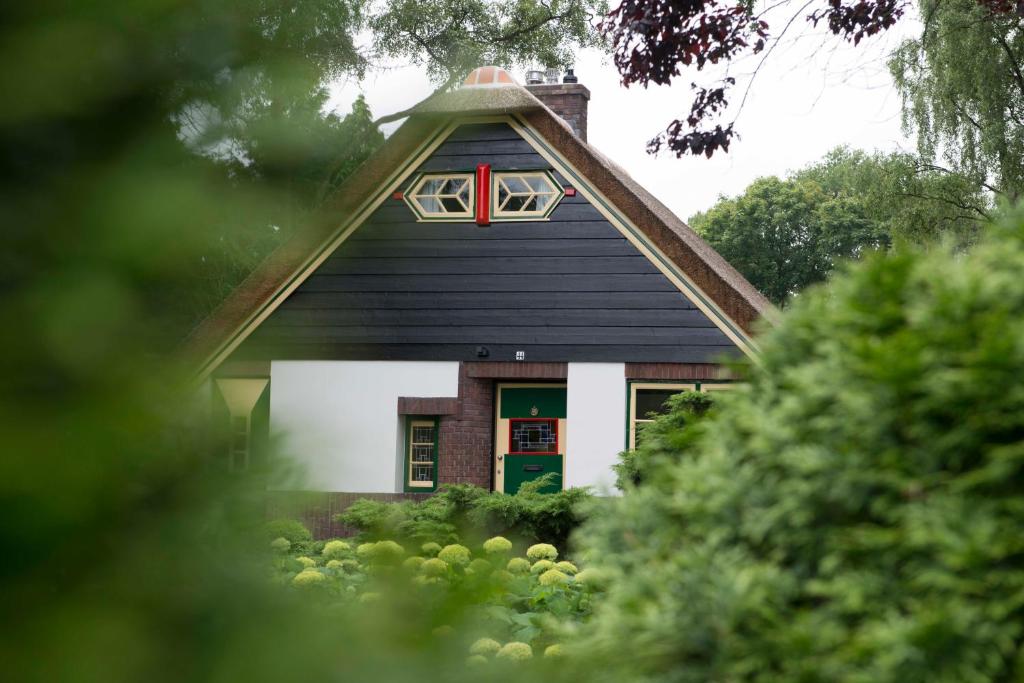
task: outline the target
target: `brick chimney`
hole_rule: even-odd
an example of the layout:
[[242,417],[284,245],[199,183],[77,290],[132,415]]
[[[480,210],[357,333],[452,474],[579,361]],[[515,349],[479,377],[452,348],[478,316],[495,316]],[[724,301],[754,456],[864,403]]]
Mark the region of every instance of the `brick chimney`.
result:
[[[568,123],[577,136],[586,142],[587,132],[588,102],[590,98],[590,91],[584,86],[580,84],[572,69],[568,69],[560,84],[550,71],[546,73],[535,71],[528,73],[526,88],[556,114]],[[547,82],[540,82],[542,76],[546,76]]]

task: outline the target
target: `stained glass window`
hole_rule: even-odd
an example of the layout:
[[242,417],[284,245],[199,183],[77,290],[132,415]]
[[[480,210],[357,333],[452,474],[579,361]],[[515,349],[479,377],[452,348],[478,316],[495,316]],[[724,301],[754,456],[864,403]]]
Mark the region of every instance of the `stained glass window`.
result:
[[414,420],[409,422],[408,469],[409,474],[408,481],[409,487],[418,488],[433,488],[435,484],[436,452],[436,434],[437,426],[434,421],[422,420]]
[[510,422],[510,453],[554,454],[558,452],[557,419],[517,419]]
[[548,173],[540,172],[499,172],[494,174],[493,218],[503,218],[543,217],[549,214],[563,194],[563,190]]
[[444,175],[425,175],[418,180],[407,194],[407,199],[416,213],[423,218],[472,218],[473,202],[473,174],[446,174]]

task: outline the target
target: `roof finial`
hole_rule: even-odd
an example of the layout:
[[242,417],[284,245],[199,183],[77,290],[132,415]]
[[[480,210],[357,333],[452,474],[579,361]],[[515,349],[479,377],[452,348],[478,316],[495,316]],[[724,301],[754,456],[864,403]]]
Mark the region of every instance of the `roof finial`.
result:
[[495,66],[483,66],[475,69],[467,76],[462,85],[463,88],[496,87],[500,87],[516,85],[515,80],[502,68]]

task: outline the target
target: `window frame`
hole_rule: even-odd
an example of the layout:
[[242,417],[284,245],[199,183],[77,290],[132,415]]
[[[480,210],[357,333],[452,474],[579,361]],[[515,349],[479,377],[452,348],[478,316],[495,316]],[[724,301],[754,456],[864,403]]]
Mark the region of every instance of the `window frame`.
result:
[[[549,170],[525,170],[521,171],[509,170],[491,170],[491,199],[490,216],[491,220],[504,222],[548,220],[550,215],[565,196],[565,189]],[[516,176],[520,177],[537,176],[544,176],[555,191],[554,196],[548,206],[542,210],[526,212],[520,211],[502,211],[499,206],[499,182],[503,176]]]
[[[559,418],[535,417],[526,417],[522,418],[507,418],[509,425],[508,430],[509,434],[507,455],[521,455],[554,456],[561,455],[560,443],[561,435],[558,428]],[[552,427],[555,438],[554,451],[537,452],[523,451],[512,451],[513,433],[514,432],[513,425],[517,422],[538,422],[543,421],[552,423]]]
[[[476,175],[472,172],[427,172],[418,174],[402,195],[403,200],[417,218],[417,222],[470,222],[475,220],[476,186]],[[457,179],[466,180],[469,194],[466,211],[455,213],[428,213],[415,198],[417,190],[428,181],[437,179]]]
[[627,450],[635,450],[636,446],[637,423],[649,423],[654,421],[643,417],[638,419],[635,414],[637,391],[646,389],[655,390],[673,389],[678,393],[685,391],[712,392],[733,389],[737,383],[720,381],[710,382],[691,381],[685,382],[666,380],[662,381],[644,380],[628,381],[627,398],[627,423],[626,446]]
[[627,450],[635,450],[636,446],[637,427],[640,423],[645,424],[652,423],[652,419],[636,416],[637,398],[638,391],[647,390],[671,390],[678,394],[687,391],[698,391],[696,382],[680,382],[664,381],[660,382],[646,381],[638,381],[629,383],[628,393],[627,438]]
[[[435,492],[438,486],[439,443],[440,419],[436,416],[416,416],[410,415],[406,417],[405,430],[405,447],[403,491],[409,493]],[[412,479],[412,451],[414,431],[414,427],[430,425],[433,429],[434,436],[431,461],[433,470],[433,478],[429,484],[418,482],[414,483]]]

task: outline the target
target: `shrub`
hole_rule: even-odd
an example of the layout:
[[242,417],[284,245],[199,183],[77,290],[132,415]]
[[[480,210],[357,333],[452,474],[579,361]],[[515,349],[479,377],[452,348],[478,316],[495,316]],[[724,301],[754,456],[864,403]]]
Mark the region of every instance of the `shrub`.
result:
[[557,559],[558,555],[557,549],[552,545],[545,543],[540,543],[532,546],[527,550],[526,555],[531,561],[535,561],[544,559],[553,561]]
[[372,560],[379,563],[392,564],[396,563],[405,556],[405,551],[403,547],[395,541],[389,540],[383,540],[372,545],[369,555]]
[[264,526],[264,534],[268,541],[280,538],[284,538],[292,544],[298,544],[308,542],[312,540],[312,533],[300,522],[293,519],[277,519],[267,522]]
[[420,569],[425,575],[433,577],[444,575],[448,570],[448,564],[439,558],[430,558],[420,565]]
[[624,491],[657,474],[659,467],[669,466],[692,451],[694,442],[699,433],[699,424],[708,414],[713,406],[713,394],[691,391],[674,395],[666,402],[669,413],[654,422],[643,424],[643,437],[635,451],[625,451],[619,455],[619,462],[612,466],[616,476],[616,487]]
[[331,559],[342,559],[347,556],[352,547],[347,542],[339,540],[331,540],[325,544],[321,554],[326,558]]
[[542,559],[534,563],[530,568],[530,573],[536,575],[554,568],[554,562],[547,559]]
[[516,557],[509,560],[506,566],[506,570],[510,573],[516,575],[526,574],[530,572],[531,565],[529,561],[523,558]]
[[316,562],[314,559],[304,556],[296,557],[296,561],[306,568],[311,568],[316,566]]
[[325,575],[314,569],[305,569],[294,576],[292,580],[292,584],[298,587],[308,587],[322,584],[328,579]]
[[452,566],[461,566],[469,563],[471,556],[469,549],[464,546],[456,544],[452,544],[445,547],[438,553],[437,558]]
[[476,558],[470,562],[467,568],[467,572],[482,575],[486,575],[492,571],[493,567],[487,560],[480,558]]
[[441,545],[435,542],[430,542],[422,544],[421,550],[425,556],[431,557],[436,556],[438,552],[442,549]]
[[287,539],[283,537],[279,537],[270,542],[271,547],[275,552],[282,553],[287,553],[291,547],[291,543]]
[[[1001,230],[959,258],[945,249],[868,257],[823,288],[800,294],[775,330],[761,337],[760,365],[749,369],[749,386],[720,394],[688,456],[598,512],[579,534],[585,556],[600,559],[614,576],[603,606],[581,640],[606,680],[663,681],[1011,681],[1020,677],[1024,616],[1019,597],[1024,589],[1024,352],[1024,229]],[[629,658],[619,658],[617,643],[628,644]]]
[[406,501],[394,503],[366,500],[357,501],[338,517],[339,521],[358,530],[363,540],[395,539],[400,541],[419,542],[429,539],[453,543],[464,537],[510,536],[535,541],[543,540],[564,547],[570,534],[580,523],[580,504],[593,498],[587,489],[575,488],[553,493],[540,493],[539,489],[553,482],[550,474],[523,485],[516,494],[489,492],[481,488],[463,484],[442,486],[437,494],[421,502]]
[[539,575],[538,579],[540,584],[544,586],[548,586],[563,585],[569,581],[568,575],[554,568],[545,571]]
[[496,640],[489,638],[480,638],[471,645],[469,650],[471,654],[489,656],[495,655],[501,648],[501,644]]
[[509,642],[502,647],[496,654],[496,658],[512,661],[521,661],[531,659],[533,655],[532,649],[529,644],[521,642]]
[[483,547],[484,551],[489,554],[501,554],[508,553],[513,547],[512,543],[507,539],[501,536],[497,536],[489,539],[483,543]]

